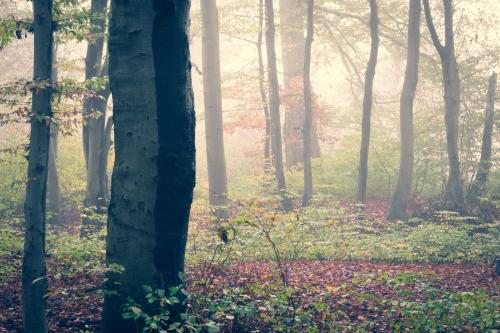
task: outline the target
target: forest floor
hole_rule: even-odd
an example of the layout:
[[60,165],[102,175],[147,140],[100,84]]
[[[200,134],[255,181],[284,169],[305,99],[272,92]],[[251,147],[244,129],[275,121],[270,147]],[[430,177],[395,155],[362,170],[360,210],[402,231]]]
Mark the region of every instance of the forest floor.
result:
[[[337,208],[320,203],[316,208],[291,214],[276,214],[276,208],[259,203],[248,204],[243,211],[235,212],[231,224],[225,225],[230,240],[228,244],[222,243],[211,225],[210,212],[203,203],[194,202],[187,254],[186,283],[189,299],[188,308],[201,323],[212,322],[222,332],[497,332],[500,327],[500,280],[495,274],[492,259],[499,255],[500,242],[498,221],[476,221],[439,211],[436,217],[397,223],[383,221],[385,207],[379,203],[367,207],[367,215],[360,216],[354,207],[341,202]],[[50,332],[90,333],[98,331],[101,319],[104,272],[104,244],[102,236],[84,240],[78,237],[78,213],[64,232],[49,231],[47,238],[48,296],[47,315]],[[20,218],[1,221],[0,228],[0,333],[21,332],[22,313],[21,304],[22,223]],[[273,254],[272,247],[278,248],[279,256]]]
[[[362,322],[371,322],[371,331],[377,332],[390,331],[390,322],[393,318],[390,303],[399,299],[398,290],[383,282],[380,278],[390,279],[399,276],[411,276],[411,273],[423,276],[428,280],[428,286],[447,292],[466,292],[476,289],[481,289],[498,301],[499,291],[498,287],[499,279],[494,277],[494,268],[490,265],[432,264],[391,264],[380,262],[358,261],[310,261],[300,260],[290,265],[289,276],[289,286],[295,290],[301,303],[306,303],[326,295],[325,301],[355,327]],[[102,298],[98,291],[102,282],[102,277],[83,274],[68,276],[52,275],[54,266],[64,264],[49,258],[48,265],[50,286],[49,290],[47,315],[50,332],[97,332],[101,318]],[[275,273],[271,263],[242,263],[225,267],[212,282],[211,291],[239,287],[244,289],[253,285],[259,285],[262,290],[265,284],[273,284]],[[16,273],[7,281],[3,281],[0,286],[0,332],[21,332],[21,293],[20,274]],[[426,296],[420,285],[402,280],[414,300],[423,302]],[[188,280],[203,278],[195,273],[204,271],[198,267],[188,267]],[[9,258],[16,261],[20,271],[20,258]]]

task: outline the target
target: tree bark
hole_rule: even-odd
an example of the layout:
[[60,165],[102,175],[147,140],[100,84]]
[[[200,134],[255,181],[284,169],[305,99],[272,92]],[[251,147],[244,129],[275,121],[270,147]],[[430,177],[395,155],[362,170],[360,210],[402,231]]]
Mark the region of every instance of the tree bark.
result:
[[459,76],[458,65],[455,54],[453,23],[453,0],[443,0],[444,10],[445,32],[445,45],[442,44],[436,31],[433,21],[429,0],[423,0],[425,15],[427,24],[433,43],[441,58],[444,95],[446,136],[449,165],[449,173],[444,195],[443,208],[454,211],[464,211],[464,197],[461,177],[458,144],[459,119],[460,107],[460,80]]
[[259,29],[257,41],[258,62],[259,66],[259,88],[261,97],[262,105],[265,121],[264,161],[264,174],[267,175],[270,171],[271,167],[270,163],[271,159],[271,123],[269,111],[269,105],[265,88],[265,73],[264,60],[262,48],[263,44],[264,16],[264,0],[259,0]]
[[227,194],[228,190],[226,168],[223,131],[221,79],[219,37],[219,30],[218,13],[216,0],[200,0],[201,13],[202,17],[202,56],[205,120],[206,147],[209,189],[209,204],[215,207],[217,220],[227,219]]
[[[81,236],[86,236],[91,233],[99,231],[102,226],[94,214],[104,214],[106,210],[108,195],[107,179],[102,179],[103,171],[106,178],[107,165],[102,165],[102,161],[108,161],[102,157],[104,150],[105,141],[106,115],[106,107],[109,96],[109,90],[106,86],[104,89],[95,92],[95,96],[88,97],[84,99],[84,108],[83,112],[86,122],[83,128],[84,154],[86,163],[87,179],[86,195],[84,202],[84,217],[82,221]],[[91,0],[91,35],[93,39],[88,43],[85,61],[85,80],[106,76],[107,66],[106,62],[103,63],[104,34],[106,21],[105,14],[108,0]]]
[[279,195],[282,197],[282,205],[285,210],[289,210],[293,207],[291,201],[287,196],[287,190],[283,164],[282,145],[280,110],[280,96],[276,60],[275,37],[275,32],[274,9],[272,0],[265,0],[265,8],[267,21],[266,28],[266,41],[268,72],[269,90],[270,108],[271,130],[271,140],[273,149],[273,162]]
[[377,63],[379,43],[378,27],[379,23],[378,18],[377,0],[369,0],[370,8],[370,24],[371,46],[370,56],[365,77],[365,82],[363,106],[362,127],[362,133],[360,154],[359,167],[359,173],[357,197],[357,201],[364,204],[366,201],[367,183],[368,177],[368,163],[371,123],[371,119],[373,96],[373,86],[376,67]]
[[[293,167],[299,164],[303,163],[303,130],[305,111],[301,102],[301,96],[300,85],[303,81],[303,73],[305,42],[304,36],[305,24],[305,9],[303,0],[280,0],[280,24],[281,44],[283,64],[284,88],[288,95],[289,103],[285,103],[284,136],[286,164],[288,168]],[[313,124],[311,135],[311,145],[313,157],[320,157],[320,152],[319,141]]]
[[[195,182],[195,121],[188,33],[190,1],[118,0],[113,0],[109,44],[109,70],[111,91],[113,95],[115,139],[115,163],[112,178],[111,202],[109,208],[106,263],[124,266],[124,273],[108,273],[106,290],[117,290],[117,295],[107,293],[104,300],[103,327],[104,333],[134,333],[138,331],[133,322],[122,319],[120,307],[131,297],[147,310],[148,305],[144,298],[143,284],[166,290],[181,283],[179,275],[183,271],[189,216]],[[174,310],[169,317],[175,321],[177,314]]]
[[404,219],[406,216],[407,204],[411,190],[413,175],[414,152],[413,115],[414,101],[419,75],[420,41],[421,0],[410,0],[409,5],[408,46],[407,60],[405,76],[400,101],[400,130],[401,142],[400,163],[398,180],[390,203],[388,218],[389,220]]
[[484,127],[482,139],[482,143],[481,156],[475,178],[467,194],[467,201],[471,204],[478,200],[479,197],[485,193],[485,188],[489,175],[491,166],[492,141],[495,110],[495,100],[497,84],[497,75],[495,72],[490,76],[487,95],[487,104],[485,112]]
[[313,192],[312,166],[311,161],[312,149],[311,144],[312,122],[313,109],[312,100],[312,94],[311,79],[310,75],[312,46],[314,34],[314,0],[308,0],[307,21],[307,32],[305,45],[304,68],[304,107],[305,113],[303,129],[303,137],[304,147],[303,151],[304,155],[304,188],[302,204],[304,207],[308,205],[312,197]]
[[47,332],[47,325],[45,316],[47,285],[45,255],[45,215],[50,135],[50,117],[52,117],[51,102],[52,89],[51,84],[53,31],[52,10],[52,0],[38,0],[33,2],[34,24],[34,82],[40,87],[33,90],[30,141],[28,160],[28,172],[25,203],[25,228],[23,264],[22,269],[23,332],[27,333],[38,332],[43,333]]

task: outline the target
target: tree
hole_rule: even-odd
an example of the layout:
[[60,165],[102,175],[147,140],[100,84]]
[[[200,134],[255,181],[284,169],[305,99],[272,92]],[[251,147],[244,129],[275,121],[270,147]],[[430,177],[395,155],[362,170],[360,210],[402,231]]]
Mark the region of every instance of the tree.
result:
[[303,150],[304,155],[303,159],[304,163],[304,189],[302,202],[303,206],[307,206],[312,198],[313,192],[312,167],[311,162],[312,149],[311,144],[312,122],[313,109],[312,100],[312,93],[310,71],[311,73],[311,55],[314,32],[314,0],[308,0],[307,18],[307,31],[305,47],[304,66],[304,84],[304,108],[305,112],[303,130],[304,149]]
[[50,143],[50,126],[52,114],[51,105],[52,87],[51,83],[53,35],[52,0],[38,0],[33,2],[34,27],[34,70],[33,78],[36,86],[33,88],[30,141],[28,159],[28,173],[25,202],[25,230],[22,273],[23,303],[23,332],[29,333],[34,332],[47,333],[47,325],[45,315],[47,286],[45,252],[45,226],[46,218],[45,214],[48,166]]
[[264,16],[264,0],[259,0],[259,26],[257,42],[258,61],[259,67],[259,89],[261,98],[265,121],[265,132],[264,155],[264,171],[266,175],[270,172],[271,149],[271,123],[269,111],[269,105],[265,88],[265,75],[264,60],[262,48],[263,44]]
[[265,9],[267,21],[266,28],[266,41],[268,72],[269,90],[270,108],[271,130],[271,138],[273,157],[273,162],[278,189],[279,193],[282,197],[282,205],[285,210],[291,210],[292,204],[286,193],[287,190],[283,164],[281,127],[280,112],[280,101],[279,86],[276,61],[275,35],[274,9],[272,0],[265,0]]
[[[56,123],[52,122],[50,126],[50,137],[49,158],[48,167],[47,190],[47,202],[46,206],[47,214],[47,223],[58,225],[60,224],[60,192],[57,166],[58,140],[58,127]],[[57,63],[57,50],[56,43],[53,41],[53,54],[52,77],[52,82],[57,82],[58,78]]]
[[[285,104],[284,135],[285,151],[286,163],[288,167],[292,167],[303,162],[303,129],[305,111],[299,97],[295,99],[293,95],[301,96],[300,85],[303,81],[302,77],[303,73],[305,42],[304,35],[305,9],[303,0],[280,0],[280,24],[281,44],[283,64],[283,70],[284,86],[289,102]],[[318,138],[313,126],[311,133],[312,136],[311,141],[313,157],[319,157],[320,153]]]
[[477,201],[478,197],[484,194],[484,188],[489,176],[491,165],[492,142],[494,119],[495,98],[497,83],[497,74],[493,73],[490,78],[489,81],[487,96],[487,105],[485,111],[484,127],[482,140],[481,155],[475,178],[471,185],[467,195],[467,201],[470,203]]
[[357,201],[361,203],[366,203],[366,197],[368,174],[368,161],[371,125],[371,116],[373,100],[373,85],[378,55],[379,42],[378,27],[379,23],[378,18],[377,0],[369,0],[370,8],[370,24],[371,46],[370,55],[365,77],[365,81],[363,105],[362,126],[362,133],[360,154],[359,167],[359,173],[357,197]]
[[423,0],[425,15],[428,29],[430,33],[432,41],[441,59],[443,88],[444,92],[445,112],[446,137],[449,166],[448,178],[445,190],[443,205],[445,209],[456,211],[462,211],[464,207],[464,199],[461,176],[458,146],[459,116],[460,112],[460,80],[458,66],[455,54],[453,22],[453,0],[443,0],[445,28],[445,44],[443,45],[440,40],[434,25],[429,0]]
[[219,41],[219,30],[218,13],[216,0],[200,0],[202,20],[202,55],[205,116],[206,146],[208,172],[209,190],[209,203],[217,208],[216,214],[218,219],[226,217],[227,194],[228,190],[224,149],[222,103],[220,58]]
[[421,0],[410,0],[409,7],[408,42],[407,62],[403,86],[400,99],[400,130],[401,142],[400,163],[398,180],[390,204],[388,218],[392,220],[405,218],[408,198],[411,188],[413,175],[414,153],[413,114],[413,108],[415,95],[418,82],[420,51],[420,34]]
[[[190,1],[176,1],[130,0],[126,2],[113,0],[109,32],[109,77],[113,98],[115,133],[115,163],[112,178],[111,201],[109,207],[106,264],[111,268],[119,266],[124,268],[123,273],[109,272],[106,288],[109,292],[105,296],[103,318],[103,330],[107,333],[134,333],[138,330],[133,323],[122,318],[120,309],[129,296],[146,309],[148,305],[144,298],[143,284],[167,290],[182,283],[179,274],[183,271],[189,216],[195,182],[195,119],[191,75],[191,66],[188,34]],[[175,318],[175,312],[171,312],[171,318]]]
[[[85,210],[82,224],[81,235],[84,236],[95,229],[98,223],[93,213],[104,214],[108,199],[107,158],[109,153],[110,137],[106,134],[112,131],[107,129],[112,123],[106,123],[106,106],[110,93],[107,84],[97,89],[94,96],[84,98],[83,111],[85,122],[83,129],[83,141],[87,175],[87,185],[84,203]],[[107,62],[103,61],[104,37],[106,18],[105,13],[108,0],[91,0],[91,7],[90,32],[91,38],[88,43],[85,61],[85,79],[89,80],[98,78],[103,79],[107,74]]]

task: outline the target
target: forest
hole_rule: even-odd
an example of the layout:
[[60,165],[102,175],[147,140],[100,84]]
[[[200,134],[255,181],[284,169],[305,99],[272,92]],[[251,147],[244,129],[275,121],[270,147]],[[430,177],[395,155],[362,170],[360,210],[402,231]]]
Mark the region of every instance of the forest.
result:
[[496,111],[500,98],[496,75],[500,68],[500,1],[489,0],[0,0],[0,333],[162,333],[351,332],[500,333],[500,117]]

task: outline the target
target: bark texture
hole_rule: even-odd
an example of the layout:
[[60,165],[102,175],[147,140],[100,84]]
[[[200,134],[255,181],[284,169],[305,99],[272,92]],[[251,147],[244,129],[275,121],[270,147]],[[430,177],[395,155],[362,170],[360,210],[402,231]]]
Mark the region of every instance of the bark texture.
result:
[[373,87],[378,55],[379,41],[378,25],[379,26],[377,0],[369,0],[370,10],[370,24],[371,46],[370,55],[365,77],[365,81],[363,105],[362,126],[362,133],[359,166],[359,173],[357,197],[357,201],[361,203],[366,203],[366,198],[368,175],[368,163],[371,123],[371,118],[373,99]]
[[311,57],[314,32],[314,0],[308,0],[307,18],[307,31],[305,47],[304,66],[304,106],[305,114],[304,118],[303,133],[304,147],[303,151],[304,171],[304,188],[302,204],[303,206],[307,206],[312,198],[313,192],[312,166],[311,162],[312,148],[311,141],[313,108],[312,101],[312,92],[310,72],[311,72]]
[[461,177],[458,144],[459,119],[460,109],[460,82],[458,66],[455,53],[453,22],[453,0],[443,0],[445,28],[445,45],[442,44],[436,31],[432,16],[429,0],[423,0],[425,15],[428,28],[434,45],[441,59],[445,109],[445,118],[447,149],[449,164],[448,180],[446,185],[443,203],[443,207],[448,210],[457,211],[464,211],[464,197]]
[[34,24],[34,80],[41,88],[33,90],[30,141],[28,160],[28,172],[25,205],[25,230],[22,273],[23,333],[47,333],[47,326],[45,315],[47,286],[45,252],[45,215],[48,166],[50,142],[50,117],[52,117],[51,102],[52,89],[51,84],[53,31],[52,10],[52,0],[38,0],[33,2]]
[[[109,211],[107,245],[107,265],[117,264],[126,268],[122,274],[109,273],[106,289],[118,291],[118,295],[105,294],[103,327],[104,333],[132,333],[137,331],[133,322],[124,320],[121,316],[120,307],[130,296],[147,309],[142,285],[167,289],[180,283],[179,273],[183,272],[189,215],[195,181],[195,120],[191,78],[191,69],[188,34],[190,1],[113,0],[110,28],[109,55],[110,84],[113,96],[116,159],[112,179],[111,201]],[[172,311],[171,319],[177,314]]]
[[467,196],[467,200],[469,203],[473,203],[478,200],[479,197],[485,193],[485,187],[490,173],[491,165],[492,144],[494,119],[495,115],[495,100],[497,84],[497,74],[493,73],[490,78],[489,81],[487,96],[487,104],[485,112],[484,127],[482,139],[482,143],[481,156],[475,178],[469,189]]
[[[303,150],[303,129],[305,112],[302,100],[302,96],[301,86],[303,82],[305,41],[304,37],[306,9],[304,5],[306,2],[302,0],[280,0],[280,23],[281,45],[283,65],[284,88],[287,95],[283,97],[288,102],[285,103],[284,132],[285,154],[287,167],[292,167],[302,163],[304,155]],[[320,157],[320,152],[319,141],[313,125],[311,133],[311,144],[313,157]]]
[[206,146],[209,189],[209,203],[216,207],[216,212],[217,218],[223,218],[227,215],[226,211],[228,186],[227,181],[223,131],[222,99],[221,86],[220,52],[219,43],[219,30],[218,13],[216,0],[200,0],[201,13],[202,17],[202,56],[205,120]]
[[413,113],[415,95],[418,82],[419,72],[420,44],[421,0],[410,0],[409,5],[408,46],[407,60],[404,81],[400,99],[400,131],[401,145],[399,175],[398,179],[390,204],[388,219],[393,220],[406,218],[406,214],[408,198],[410,194],[413,176],[414,154]]
[[270,108],[271,130],[271,138],[273,155],[273,162],[277,184],[279,194],[282,196],[282,204],[284,209],[288,210],[292,208],[291,202],[287,196],[287,192],[286,181],[284,171],[282,149],[281,121],[280,116],[280,98],[275,45],[275,32],[274,9],[272,0],[265,0],[265,9],[267,21],[266,28],[266,41],[268,72],[269,90]]

